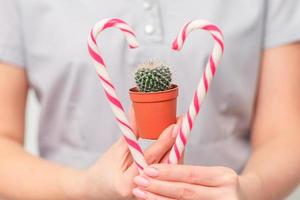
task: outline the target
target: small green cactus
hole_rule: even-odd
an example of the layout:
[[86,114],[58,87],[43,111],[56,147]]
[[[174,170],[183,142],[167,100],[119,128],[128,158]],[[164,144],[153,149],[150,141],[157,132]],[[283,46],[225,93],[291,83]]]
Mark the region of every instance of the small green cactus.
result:
[[171,76],[172,76],[169,66],[160,62],[147,62],[140,65],[139,65],[138,69],[135,73],[135,80],[137,87],[140,92],[155,92],[164,91],[170,89],[172,80]]

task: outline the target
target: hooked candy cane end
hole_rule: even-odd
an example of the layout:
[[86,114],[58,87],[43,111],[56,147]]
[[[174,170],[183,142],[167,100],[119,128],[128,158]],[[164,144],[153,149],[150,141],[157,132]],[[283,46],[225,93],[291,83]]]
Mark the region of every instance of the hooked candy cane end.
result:
[[134,44],[136,45],[129,45],[130,50],[131,49],[134,49],[139,47],[139,44]]
[[128,44],[130,49],[134,49],[139,47],[140,46],[137,40],[135,39],[137,38],[127,38]]
[[177,38],[172,44],[172,49],[176,51],[182,50],[181,49],[178,44],[177,42]]

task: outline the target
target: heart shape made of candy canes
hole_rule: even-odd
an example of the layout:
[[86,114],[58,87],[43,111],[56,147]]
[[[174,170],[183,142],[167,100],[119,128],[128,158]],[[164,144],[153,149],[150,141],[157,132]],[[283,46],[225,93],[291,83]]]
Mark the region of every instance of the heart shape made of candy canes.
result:
[[[120,19],[113,18],[111,19],[104,19],[95,24],[88,38],[88,51],[94,62],[97,72],[105,93],[119,126],[128,145],[129,149],[138,168],[141,172],[147,165],[147,164],[137,138],[133,130],[128,121],[122,104],[117,96],[115,88],[108,73],[103,59],[98,48],[96,40],[97,36],[104,30],[112,27],[117,28],[123,32],[130,48],[135,48],[139,47],[134,31],[127,23]],[[208,90],[210,83],[214,76],[219,62],[223,54],[224,49],[223,36],[222,31],[215,25],[205,20],[194,20],[188,23],[181,29],[172,46],[172,49],[177,51],[181,50],[189,33],[197,29],[205,30],[210,32],[215,41],[215,43],[207,64],[200,81],[195,92],[187,113],[183,116],[183,121],[179,129],[179,133],[173,146],[170,152],[169,159],[169,164],[176,164],[179,160],[186,145],[188,137],[192,129],[196,117],[199,112],[203,100]]]

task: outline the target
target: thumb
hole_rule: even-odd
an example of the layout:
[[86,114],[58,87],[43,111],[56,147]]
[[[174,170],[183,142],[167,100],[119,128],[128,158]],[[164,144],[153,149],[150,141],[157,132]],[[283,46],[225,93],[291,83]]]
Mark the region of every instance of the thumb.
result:
[[166,153],[170,150],[175,141],[175,139],[174,134],[175,136],[177,135],[173,133],[176,132],[177,132],[177,128],[175,124],[172,124],[164,130],[160,136],[144,153],[146,161],[150,164],[157,163],[162,160],[162,159]]
[[[183,116],[179,116],[177,119],[177,124],[176,122],[177,127],[175,131],[172,134],[173,137],[177,137],[178,134],[182,124],[183,118]],[[170,152],[170,151],[167,153],[166,154],[160,162],[161,163],[168,163]],[[178,163],[181,164],[185,163],[184,162],[184,151]],[[175,138],[174,142],[174,144],[176,140]],[[173,143],[172,145],[174,145]]]

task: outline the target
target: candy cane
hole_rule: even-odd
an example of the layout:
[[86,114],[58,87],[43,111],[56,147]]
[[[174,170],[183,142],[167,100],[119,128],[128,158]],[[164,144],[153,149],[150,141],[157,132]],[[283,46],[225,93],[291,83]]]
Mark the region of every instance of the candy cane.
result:
[[121,103],[119,99],[116,94],[115,88],[108,73],[103,59],[100,53],[99,49],[97,45],[96,39],[99,34],[106,29],[111,28],[117,28],[123,32],[125,36],[130,48],[134,48],[138,47],[138,43],[136,39],[135,34],[129,25],[125,22],[119,19],[105,19],[98,22],[92,29],[88,39],[88,51],[94,62],[95,66],[106,96],[109,102],[119,126],[128,145],[130,151],[139,170],[143,170],[147,165],[144,157],[143,152],[137,140],[136,136],[127,119],[125,112]]
[[184,26],[173,43],[172,50],[180,51],[182,48],[189,33],[195,30],[200,29],[205,30],[210,32],[215,41],[214,47],[210,56],[204,72],[196,90],[188,111],[185,115],[182,123],[179,129],[179,133],[176,139],[176,141],[171,150],[169,158],[169,164],[177,164],[179,160],[186,145],[188,137],[191,131],[196,117],[200,110],[201,105],[210,85],[211,81],[213,78],[220,60],[223,54],[224,49],[223,36],[222,31],[215,25],[207,21],[203,20],[194,20]]

